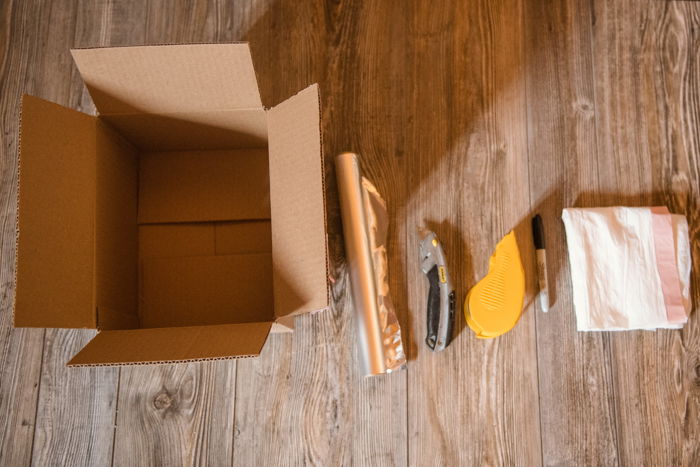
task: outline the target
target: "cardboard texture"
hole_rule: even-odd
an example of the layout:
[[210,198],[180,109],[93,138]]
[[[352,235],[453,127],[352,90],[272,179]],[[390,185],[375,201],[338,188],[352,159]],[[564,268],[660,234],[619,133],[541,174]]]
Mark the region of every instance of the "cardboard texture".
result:
[[269,180],[267,150],[220,150],[144,153],[140,156],[138,223],[189,222],[266,219],[270,218]]
[[99,333],[70,361],[69,365],[135,364],[144,363],[162,363],[229,358],[233,356],[244,357],[259,355],[270,330],[271,322],[225,325],[105,331]]
[[256,254],[176,257],[172,258],[151,258],[142,262],[141,303],[141,327],[146,328],[241,323],[273,320],[273,311],[271,254]]
[[320,109],[318,85],[313,85],[268,111],[268,117],[272,218],[273,267],[275,272],[274,285],[276,316],[284,316],[305,310],[325,308],[329,302],[327,252],[327,239],[325,225],[325,189],[323,165],[318,163],[321,152]]
[[31,326],[93,328],[97,325],[93,302],[94,252],[94,231],[96,195],[95,163],[97,119],[30,96],[25,96],[22,105],[21,139],[20,144],[18,226],[21,237],[17,249],[17,260],[15,306],[18,311],[15,315],[15,326]]
[[318,87],[312,86],[269,111],[262,107],[247,43],[82,49],[71,52],[100,114],[95,118],[27,95],[23,101],[19,162],[18,229],[15,313],[15,326],[93,328],[100,331],[69,364],[77,365],[157,363],[258,355],[269,333],[293,330],[293,315],[328,307],[326,224]]
[[139,254],[142,259],[150,258],[219,255],[227,255],[249,253],[272,253],[270,220],[251,221],[219,222],[165,224],[149,224],[139,226]]
[[238,110],[177,113],[160,115],[156,114],[123,114],[102,116],[100,117],[136,146],[145,151],[177,151],[199,149],[258,148],[267,149],[267,131],[266,114],[264,109],[240,109]]
[[71,51],[76,65],[101,115],[133,113],[164,113],[243,109],[263,109],[248,43],[233,44],[202,44],[76,49]]
[[100,307],[97,313],[97,326],[101,329],[116,329],[138,327],[137,303],[138,289],[137,267],[138,263],[138,232],[136,223],[138,192],[138,154],[134,148],[99,120],[96,159],[96,199],[94,232],[95,230],[95,274],[94,283],[95,301],[94,308]]

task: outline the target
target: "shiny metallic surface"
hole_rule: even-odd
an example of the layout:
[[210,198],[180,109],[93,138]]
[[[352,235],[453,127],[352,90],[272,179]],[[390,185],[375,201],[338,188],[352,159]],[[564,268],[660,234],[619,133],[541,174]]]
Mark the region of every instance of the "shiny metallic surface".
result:
[[387,373],[401,368],[406,362],[400,327],[390,298],[388,280],[388,264],[386,246],[388,219],[385,203],[371,182],[362,177],[357,156],[351,153],[345,153],[336,157],[336,168],[346,253],[351,291],[356,317],[358,342],[357,347],[362,372],[365,376]]

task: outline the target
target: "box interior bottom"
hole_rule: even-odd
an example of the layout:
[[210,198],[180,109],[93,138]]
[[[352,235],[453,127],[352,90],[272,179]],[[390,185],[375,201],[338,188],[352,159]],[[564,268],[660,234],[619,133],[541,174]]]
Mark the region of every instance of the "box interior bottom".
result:
[[138,236],[138,328],[153,328],[248,323],[274,320],[272,282],[271,231],[266,150],[204,151],[187,151],[167,153],[145,153],[139,155]]
[[143,328],[227,324],[266,321],[273,320],[273,307],[270,226],[270,220],[251,221],[162,224],[139,225],[139,326]]

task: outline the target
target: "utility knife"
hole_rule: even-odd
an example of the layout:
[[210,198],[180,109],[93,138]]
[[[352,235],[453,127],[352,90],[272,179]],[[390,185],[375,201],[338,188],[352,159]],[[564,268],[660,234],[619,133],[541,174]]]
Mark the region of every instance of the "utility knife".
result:
[[421,269],[428,279],[429,285],[427,308],[427,334],[425,342],[430,349],[437,352],[445,349],[451,343],[454,324],[455,292],[446,265],[446,258],[442,246],[435,233],[430,231],[421,231],[422,240],[419,245]]

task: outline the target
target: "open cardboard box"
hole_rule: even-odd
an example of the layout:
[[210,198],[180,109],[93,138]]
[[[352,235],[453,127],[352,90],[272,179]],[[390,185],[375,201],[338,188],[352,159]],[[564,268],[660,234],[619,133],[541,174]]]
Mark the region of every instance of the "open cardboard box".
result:
[[313,85],[270,110],[262,106],[248,44],[236,43],[80,49],[71,53],[100,115],[94,117],[27,95],[22,101],[15,312],[15,326],[99,329],[98,333],[68,364],[73,365],[132,364],[258,356],[272,328],[290,327],[294,315],[326,308],[329,304],[325,207],[318,86]]

